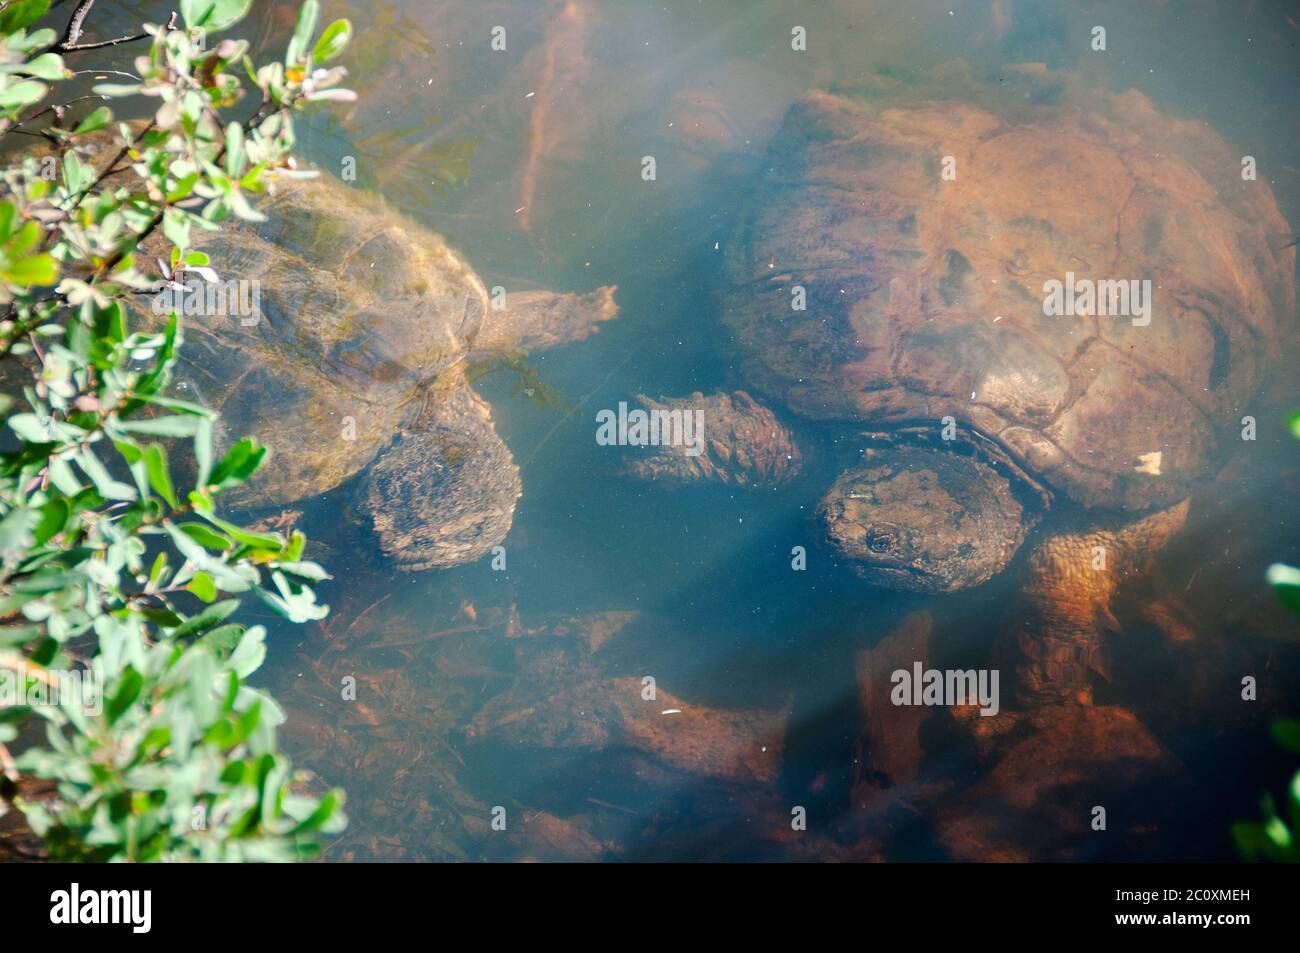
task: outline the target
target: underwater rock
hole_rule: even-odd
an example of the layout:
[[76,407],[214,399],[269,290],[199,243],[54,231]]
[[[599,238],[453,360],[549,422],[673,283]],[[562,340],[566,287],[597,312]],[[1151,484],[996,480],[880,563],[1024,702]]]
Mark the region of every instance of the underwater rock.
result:
[[571,680],[565,684],[523,675],[510,690],[493,698],[473,717],[465,731],[470,743],[491,743],[514,750],[537,749],[555,752],[627,748],[653,756],[668,766],[687,773],[739,782],[769,783],[776,779],[784,743],[785,713],[759,710],[725,710],[690,704],[658,688],[653,699],[645,698],[643,681],[636,677]]
[[[1156,831],[1154,820],[1165,808],[1156,796],[1182,769],[1161,743],[1127,709],[1111,706],[1093,707],[1071,704],[1041,708],[1023,717],[1023,723],[996,747],[992,762],[981,765],[979,780],[972,787],[939,802],[936,821],[936,836],[954,860],[978,862],[1083,860],[1103,855],[1114,860],[1118,852],[1143,856],[1143,839]],[[967,712],[968,723],[995,722],[1003,718],[982,719]],[[1104,810],[1105,830],[1096,829],[1099,808]]]
[[580,820],[566,819],[544,811],[523,808],[516,820],[508,824],[505,831],[493,832],[486,843],[491,858],[498,861],[544,863],[596,862],[603,859],[608,851],[607,846],[590,834]]
[[756,709],[728,710],[690,703],[666,691],[655,679],[612,672],[610,644],[644,616],[638,612],[614,611],[549,619],[537,626],[519,625],[506,641],[515,663],[508,683],[492,694],[462,726],[467,744],[568,757],[582,753],[627,751],[639,753],[677,772],[740,782],[769,782],[777,776],[785,734],[785,712]]
[[920,736],[922,728],[934,713],[934,709],[923,706],[897,706],[891,703],[891,678],[894,671],[911,669],[914,662],[926,663],[930,656],[934,618],[929,611],[920,611],[907,616],[897,628],[871,649],[858,652],[855,656],[859,705],[864,725],[859,740],[851,798],[854,807],[864,806],[882,791],[913,781],[921,769],[924,753]]

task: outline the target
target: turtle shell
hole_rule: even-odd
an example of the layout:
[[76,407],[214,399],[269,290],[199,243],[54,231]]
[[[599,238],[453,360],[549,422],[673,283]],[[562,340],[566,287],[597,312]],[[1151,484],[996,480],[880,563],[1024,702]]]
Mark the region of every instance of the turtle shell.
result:
[[[1224,437],[1235,432],[1295,306],[1293,250],[1281,250],[1291,238],[1265,181],[1241,181],[1241,160],[1204,124],[1169,119],[1137,92],[1001,110],[958,102],[925,102],[883,109],[851,97],[815,92],[793,106],[771,148],[763,179],[739,221],[729,253],[724,318],[750,386],[814,420],[935,421],[950,415],[996,439],[1032,474],[1082,504],[1142,508],[1177,501],[1207,469]],[[1151,280],[1149,323],[1141,326],[1128,316],[1047,316],[1048,281],[1091,280]],[[800,288],[807,307],[796,310]]]
[[255,303],[254,315],[245,306],[230,313],[187,318],[180,383],[220,413],[220,437],[252,435],[272,450],[255,486],[268,502],[287,502],[330,490],[361,470],[394,438],[415,397],[443,373],[455,374],[486,312],[486,290],[476,273],[438,236],[403,218],[375,196],[323,175],[317,179],[283,184],[259,209],[268,219],[255,225],[193,235],[221,281],[251,281],[242,304]]

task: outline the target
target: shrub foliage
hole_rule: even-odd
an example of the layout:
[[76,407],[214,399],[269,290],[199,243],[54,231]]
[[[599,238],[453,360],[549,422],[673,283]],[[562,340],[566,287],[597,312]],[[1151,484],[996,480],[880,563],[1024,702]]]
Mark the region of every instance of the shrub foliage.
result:
[[[270,696],[247,682],[266,656],[265,629],[236,622],[241,598],[249,595],[295,623],[324,616],[311,587],[327,574],[305,558],[303,535],[253,531],[221,518],[219,496],[254,475],[266,451],[250,438],[215,453],[211,412],[174,396],[168,386],[184,333],[177,315],[153,323],[127,304],[187,269],[208,265],[190,243],[194,229],[217,229],[228,217],[259,220],[255,199],[279,177],[306,175],[293,167],[294,111],[314,100],[348,100],[341,68],[329,66],[352,36],[346,19],[319,29],[317,0],[304,3],[283,61],[254,65],[247,40],[218,37],[246,14],[252,0],[181,0],[178,18],[108,42],[83,39],[94,0],[80,0],[62,34],[44,26],[50,0],[12,0],[0,9],[0,134],[9,148],[26,135],[38,149],[15,150],[0,172],[0,367],[5,386],[0,464],[0,678],[1,811],[18,809],[58,860],[291,860],[316,853],[321,836],[343,826],[340,792],[308,797],[275,739],[284,714]],[[141,242],[163,236],[171,260],[144,262]],[[97,691],[97,704],[58,689],[70,674]],[[54,796],[37,799],[23,795],[30,779],[44,779]],[[119,71],[81,61],[111,54],[127,61]],[[79,73],[110,77],[76,96]],[[114,110],[147,118],[134,124],[120,121]]]

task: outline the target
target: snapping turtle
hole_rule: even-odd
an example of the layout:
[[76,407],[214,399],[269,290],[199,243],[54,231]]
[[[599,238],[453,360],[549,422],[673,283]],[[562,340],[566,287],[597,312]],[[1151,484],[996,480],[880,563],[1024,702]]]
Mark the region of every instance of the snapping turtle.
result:
[[[749,388],[804,417],[847,432],[861,452],[820,502],[829,542],[862,576],[887,587],[934,592],[977,586],[1005,568],[1050,505],[1068,531],[1045,539],[1030,559],[1024,591],[1033,609],[1020,620],[1021,687],[1038,696],[1087,696],[1086,669],[1104,666],[1096,628],[1118,583],[1183,524],[1191,487],[1212,471],[1239,427],[1296,304],[1288,229],[1265,183],[1240,181],[1238,158],[1203,124],[1168,118],[1138,93],[1096,94],[1076,103],[1058,88],[1048,104],[937,102],[875,108],[858,98],[815,91],[793,106],[773,142],[763,176],[729,246],[723,322]],[[1102,289],[1109,313],[1048,317],[1054,280],[1082,295],[1089,282]]]
[[270,460],[239,501],[281,504],[328,491],[365,470],[354,497],[358,507],[370,516],[384,554],[405,570],[452,566],[478,559],[506,536],[521,486],[509,449],[493,429],[490,407],[467,384],[465,369],[469,360],[583,339],[617,311],[610,286],[584,295],[523,292],[507,294],[502,310],[491,306],[482,280],[443,239],[401,215],[375,197],[323,176],[284,184],[260,207],[267,221],[213,234],[198,243],[222,280],[254,281],[261,300],[256,314],[188,321],[179,382],[220,412],[218,444],[250,434],[271,449]]

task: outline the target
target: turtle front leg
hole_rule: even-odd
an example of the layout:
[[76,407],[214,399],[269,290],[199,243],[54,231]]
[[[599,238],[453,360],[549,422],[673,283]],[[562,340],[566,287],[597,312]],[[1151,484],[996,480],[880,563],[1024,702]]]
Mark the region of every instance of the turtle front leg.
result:
[[381,550],[400,570],[412,571],[459,566],[483,557],[504,540],[511,527],[516,503],[522,492],[519,471],[507,446],[493,428],[490,406],[465,383],[462,376],[454,372],[436,381],[419,406],[413,405],[397,439],[377,456],[356,489],[358,508],[370,518]]
[[1090,669],[1108,678],[1109,668],[1102,630],[1120,628],[1109,604],[1123,581],[1148,570],[1154,553],[1185,525],[1189,501],[1185,501],[1120,528],[1051,536],[1029,556],[1028,574],[1015,609],[1015,620],[1009,627],[1017,652],[1014,679],[1015,690],[1026,706],[1072,700],[1091,705]]
[[501,299],[490,295],[490,303],[472,347],[469,359],[471,363],[513,352],[531,352],[585,339],[603,323],[617,316],[618,307],[614,299],[616,286],[604,286],[584,294],[537,291],[504,293]]
[[647,434],[655,439],[634,444],[624,470],[635,478],[677,485],[710,482],[753,488],[771,488],[788,482],[799,472],[803,457],[786,427],[773,414],[744,391],[706,396],[698,391],[687,398],[662,398],[658,402],[641,394],[635,398],[647,422]]

